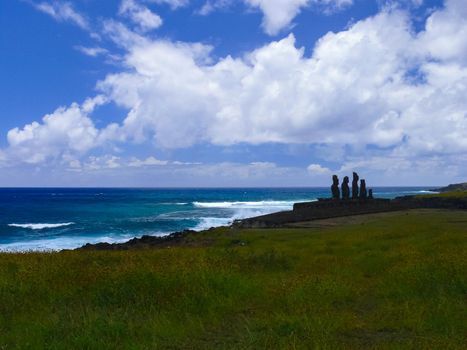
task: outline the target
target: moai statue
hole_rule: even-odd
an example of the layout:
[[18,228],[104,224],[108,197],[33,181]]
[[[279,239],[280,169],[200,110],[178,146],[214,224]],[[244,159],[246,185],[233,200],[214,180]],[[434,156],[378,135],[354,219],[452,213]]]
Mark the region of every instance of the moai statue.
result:
[[359,177],[357,173],[355,172],[353,172],[352,190],[352,198],[354,198],[354,199],[359,197],[359,188],[358,183]]
[[361,199],[365,199],[367,198],[367,194],[366,183],[364,179],[363,179],[361,180],[360,181],[360,197]]
[[335,199],[340,199],[339,181],[337,175],[333,175],[333,185],[331,186],[332,198]]
[[342,187],[341,185],[342,198],[346,200],[349,199],[350,195],[349,182],[349,177],[347,176],[345,176],[343,180]]
[[373,199],[374,198],[373,195],[373,190],[371,189],[369,189],[368,196],[369,199]]

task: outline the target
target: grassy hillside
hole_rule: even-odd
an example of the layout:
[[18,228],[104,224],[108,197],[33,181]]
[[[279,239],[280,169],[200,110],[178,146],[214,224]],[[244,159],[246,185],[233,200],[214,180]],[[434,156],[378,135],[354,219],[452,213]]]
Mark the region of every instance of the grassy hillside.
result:
[[154,250],[114,252],[77,251],[48,254],[0,254],[0,349],[288,349],[411,348],[463,349],[467,341],[467,212],[420,210],[403,213],[393,213],[329,220],[303,225],[308,227],[288,229],[248,230],[218,229],[192,237],[192,245]]

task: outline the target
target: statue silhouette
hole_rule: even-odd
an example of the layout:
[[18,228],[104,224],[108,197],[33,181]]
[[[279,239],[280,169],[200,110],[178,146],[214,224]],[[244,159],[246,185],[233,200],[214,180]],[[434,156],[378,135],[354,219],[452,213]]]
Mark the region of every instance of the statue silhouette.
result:
[[349,199],[350,195],[349,182],[349,177],[347,176],[345,176],[343,180],[343,182],[341,186],[342,198],[345,199]]
[[340,199],[339,181],[337,175],[333,175],[333,185],[331,186],[332,198],[335,199]]
[[365,199],[367,198],[367,194],[366,183],[364,179],[363,178],[360,182],[360,197],[361,199]]
[[352,198],[354,198],[354,199],[359,197],[359,190],[358,183],[359,177],[357,173],[355,172],[353,172],[352,190]]

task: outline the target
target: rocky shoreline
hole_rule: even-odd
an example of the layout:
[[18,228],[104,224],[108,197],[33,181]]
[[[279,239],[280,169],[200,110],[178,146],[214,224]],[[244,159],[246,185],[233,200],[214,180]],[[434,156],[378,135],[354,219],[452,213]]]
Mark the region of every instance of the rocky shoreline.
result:
[[167,248],[171,246],[177,245],[177,246],[189,243],[186,239],[190,236],[204,232],[202,231],[185,230],[183,231],[175,232],[163,237],[145,235],[140,238],[134,238],[126,242],[120,243],[107,243],[103,242],[94,244],[89,243],[74,250],[81,250],[85,251],[94,250],[98,251],[105,250],[127,250],[134,249],[157,248]]
[[[393,199],[363,199],[347,200],[321,199],[314,202],[296,203],[292,211],[286,211],[235,221],[230,227],[243,229],[254,228],[274,228],[285,227],[295,223],[349,216],[388,212],[415,209],[436,209],[467,210],[467,197],[461,198],[452,198],[421,196],[406,196]],[[198,236],[213,229],[202,231],[185,230],[161,237],[150,236],[146,235],[140,238],[135,238],[123,243],[106,243],[88,244],[76,249],[85,251],[124,250],[160,248],[168,248],[172,246],[193,246],[207,244],[194,239],[194,235]]]
[[[346,175],[340,189],[338,175],[333,175],[331,190],[332,198],[321,198],[316,201],[294,204],[293,210],[274,213],[236,221],[229,227],[242,229],[255,228],[273,228],[286,227],[295,223],[349,216],[379,213],[413,209],[449,209],[454,210],[467,209],[467,196],[450,197],[442,196],[405,196],[392,199],[381,199],[373,197],[373,191],[367,189],[365,180],[360,178],[357,173],[353,172],[351,192],[349,185],[350,179]],[[193,236],[207,231],[198,232],[191,230],[178,231],[167,236],[157,237],[146,235],[140,238],[135,238],[123,243],[107,243],[87,244],[76,250],[119,250],[140,249],[169,247],[175,245],[179,246],[184,245],[188,246],[199,245],[201,241],[193,239]],[[460,191],[467,187],[467,183],[452,185],[434,191],[445,192],[451,189]],[[360,179],[360,185],[357,184]]]

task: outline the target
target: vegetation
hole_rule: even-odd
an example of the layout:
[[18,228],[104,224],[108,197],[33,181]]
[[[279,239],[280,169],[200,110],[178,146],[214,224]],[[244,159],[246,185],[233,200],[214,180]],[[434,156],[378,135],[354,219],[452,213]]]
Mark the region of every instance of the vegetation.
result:
[[454,191],[438,193],[434,193],[428,194],[419,195],[416,197],[423,198],[435,198],[433,197],[440,198],[456,198],[467,199],[467,191],[459,190],[458,191]]
[[120,251],[74,251],[43,254],[0,254],[0,349],[291,349],[333,349],[337,348],[418,349],[463,349],[467,341],[466,305],[467,286],[467,211],[417,210],[320,221],[301,228],[257,230],[216,229],[192,236],[192,245],[152,250]]
[[448,185],[448,186],[437,189],[437,191],[441,192],[445,192],[462,191],[467,191],[467,182],[463,183],[452,184]]

